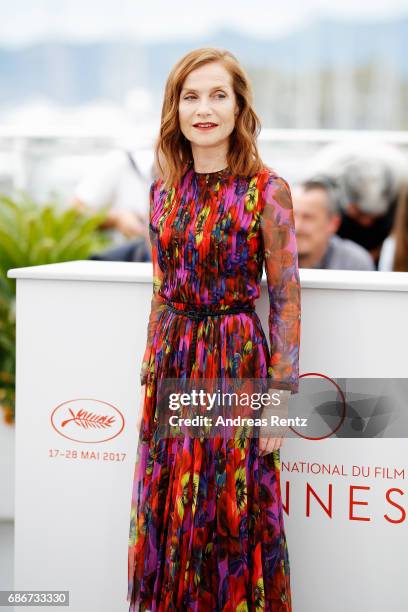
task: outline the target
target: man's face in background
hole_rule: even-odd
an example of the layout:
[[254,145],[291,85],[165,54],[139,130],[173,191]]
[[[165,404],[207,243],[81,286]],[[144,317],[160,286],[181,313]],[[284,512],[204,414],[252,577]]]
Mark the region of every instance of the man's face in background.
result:
[[336,214],[331,214],[328,201],[328,196],[326,190],[320,187],[315,187],[305,190],[301,185],[293,186],[292,193],[298,251],[300,257],[322,257],[327,249],[330,238],[336,231],[340,222],[340,215]]

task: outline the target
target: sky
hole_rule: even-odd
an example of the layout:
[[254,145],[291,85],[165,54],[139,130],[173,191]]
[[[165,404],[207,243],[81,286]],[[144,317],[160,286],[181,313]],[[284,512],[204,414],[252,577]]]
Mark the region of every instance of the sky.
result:
[[408,16],[408,0],[309,0],[207,0],[197,3],[190,0],[152,0],[148,1],[132,0],[13,0],[8,2],[2,0],[0,11],[0,36],[1,46],[25,46],[31,43],[46,40],[66,40],[87,42],[114,39],[121,37],[144,40],[170,39],[192,37],[226,27],[256,36],[278,36],[297,29],[318,18],[333,17],[344,19],[378,20]]

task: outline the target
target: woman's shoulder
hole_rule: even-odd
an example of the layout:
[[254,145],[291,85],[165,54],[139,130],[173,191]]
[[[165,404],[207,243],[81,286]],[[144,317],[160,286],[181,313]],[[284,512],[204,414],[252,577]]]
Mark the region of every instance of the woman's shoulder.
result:
[[157,217],[161,208],[161,202],[163,197],[162,186],[162,178],[157,178],[152,181],[150,188],[150,194],[149,201],[150,199],[149,210],[149,219],[150,223],[155,230],[156,227]]
[[153,180],[150,186],[150,192],[154,194],[158,189],[159,191],[161,186],[163,182],[163,181],[161,177],[158,177]]
[[267,165],[264,165],[260,172],[256,176],[256,180],[258,188],[262,190],[268,186],[272,186],[277,189],[282,188],[290,191],[290,187],[288,181],[273,168]]
[[163,202],[174,194],[174,188],[166,188],[164,181],[162,177],[158,177],[151,183],[150,188],[150,198],[151,204],[154,208],[158,206],[160,202]]

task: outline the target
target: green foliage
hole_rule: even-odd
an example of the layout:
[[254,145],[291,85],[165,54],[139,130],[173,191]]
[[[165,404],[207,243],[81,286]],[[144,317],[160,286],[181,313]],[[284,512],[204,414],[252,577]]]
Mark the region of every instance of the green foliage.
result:
[[106,217],[106,209],[99,213],[83,213],[74,208],[62,208],[52,202],[40,205],[23,194],[17,200],[0,194],[0,406],[4,412],[6,421],[11,423],[14,419],[15,389],[15,279],[6,278],[8,269],[69,261],[88,259],[91,254],[102,250],[109,246],[110,241],[99,227]]
[[12,423],[14,419],[15,393],[15,319],[14,300],[6,299],[2,296],[0,298],[0,405],[3,410],[5,419],[7,423]]

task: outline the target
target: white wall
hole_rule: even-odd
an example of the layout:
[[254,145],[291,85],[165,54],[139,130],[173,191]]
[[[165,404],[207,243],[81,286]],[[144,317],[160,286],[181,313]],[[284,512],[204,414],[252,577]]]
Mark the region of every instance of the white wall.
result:
[[[17,369],[15,589],[70,589],[72,612],[127,612],[127,546],[131,489],[136,448],[135,423],[139,400],[139,373],[151,296],[151,264],[85,261],[23,269],[10,273],[17,276]],[[285,440],[281,451],[283,503],[291,505],[285,520],[289,549],[294,612],[399,611],[408,608],[408,593],[404,574],[407,536],[407,520],[395,525],[383,519],[385,513],[397,516],[399,511],[384,501],[389,482],[376,478],[362,480],[351,476],[351,465],[365,463],[394,467],[405,462],[405,440],[370,440],[330,439],[318,442],[292,438]],[[404,324],[408,303],[408,274],[398,274],[301,270],[302,306],[301,373],[318,371],[333,377],[406,377],[405,349],[408,341],[408,328]],[[70,417],[69,407],[75,412],[84,407],[115,415],[124,428],[110,441],[79,427],[54,428],[55,423]],[[284,467],[298,461],[344,465],[346,476],[326,476],[288,473]],[[331,483],[333,487],[333,514],[328,518],[315,499],[311,499],[311,514],[306,516],[306,485],[310,485],[325,500]],[[368,504],[353,507],[358,516],[371,516],[370,522],[349,519],[350,489],[352,485],[371,487],[357,492],[355,498]],[[268,308],[265,281],[257,308],[266,332]],[[396,478],[391,485],[404,490],[404,481]]]

